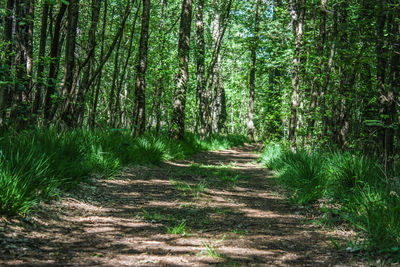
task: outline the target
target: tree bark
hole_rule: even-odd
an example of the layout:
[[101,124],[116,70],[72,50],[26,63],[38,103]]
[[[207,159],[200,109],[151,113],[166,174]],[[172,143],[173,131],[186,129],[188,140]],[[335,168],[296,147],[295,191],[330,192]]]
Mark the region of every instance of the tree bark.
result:
[[208,104],[209,97],[206,96],[205,65],[205,50],[204,27],[203,11],[204,7],[204,0],[198,0],[197,4],[196,15],[196,49],[197,75],[197,96],[199,107],[200,128],[200,132],[201,136],[206,135],[207,131],[207,120],[208,118],[206,112],[209,102]]
[[295,37],[295,49],[293,58],[292,77],[292,83],[291,106],[291,113],[289,127],[289,140],[292,150],[296,150],[296,137],[297,115],[299,104],[299,91],[300,85],[299,81],[300,79],[299,75],[301,62],[300,61],[302,47],[302,43],[303,27],[305,15],[305,8],[306,0],[290,0],[289,2],[291,17],[292,15],[292,26]]
[[262,2],[261,0],[257,0],[255,20],[253,41],[251,45],[251,66],[250,71],[249,100],[248,123],[247,121],[248,135],[249,139],[254,143],[254,132],[255,130],[253,118],[254,116],[254,101],[255,93],[256,71],[256,65],[259,34],[260,11]]
[[61,51],[60,39],[61,33],[61,28],[62,22],[65,12],[67,8],[67,5],[61,3],[60,9],[56,18],[51,45],[50,57],[51,59],[47,81],[46,93],[44,101],[44,115],[45,123],[49,124],[53,116],[51,111],[53,107],[53,102],[52,98],[54,95],[57,83],[56,78],[57,80],[57,75],[60,57]]
[[108,104],[108,122],[109,126],[114,127],[114,115],[115,117],[114,111],[114,107],[115,91],[119,69],[119,61],[120,47],[122,40],[122,35],[121,35],[117,44],[117,45],[114,57],[114,66],[112,82],[109,99]]
[[135,107],[134,116],[135,114],[134,123],[136,126],[134,133],[139,136],[143,134],[145,130],[145,126],[146,116],[145,112],[146,104],[145,94],[146,88],[146,83],[145,79],[147,67],[148,45],[149,32],[150,10],[150,0],[143,0],[142,21],[139,50],[136,80],[135,95]]
[[46,50],[47,32],[47,27],[49,12],[49,6],[48,2],[44,1],[43,4],[41,22],[40,45],[39,44],[38,66],[36,78],[37,79],[37,83],[35,87],[35,94],[33,108],[32,113],[37,116],[39,115],[39,109],[41,108],[42,100],[42,90],[45,84],[43,73],[45,65],[44,60]]
[[323,85],[320,94],[320,100],[322,123],[322,134],[321,136],[323,140],[327,135],[328,123],[328,119],[326,109],[326,98],[325,98],[328,88],[330,81],[332,69],[336,52],[336,42],[338,34],[337,23],[337,12],[335,11],[334,10],[333,19],[334,20],[333,25],[332,42],[330,50],[330,54],[325,72],[325,76]]
[[116,99],[114,111],[115,115],[115,120],[116,120],[115,124],[118,125],[120,124],[122,120],[121,107],[121,99],[120,94],[121,94],[124,81],[126,82],[127,76],[128,78],[127,68],[131,58],[133,43],[135,32],[136,24],[140,9],[141,3],[139,1],[139,5],[136,11],[129,38],[128,52],[121,72],[119,84],[117,88]]
[[95,57],[96,39],[96,31],[99,20],[100,14],[101,4],[101,0],[92,0],[91,11],[91,23],[88,36],[87,53],[87,63],[83,71],[83,76],[79,86],[76,98],[76,102],[73,105],[72,112],[73,110],[73,120],[79,124],[83,122],[84,113],[85,109],[85,102],[87,93],[89,89],[88,85],[90,76],[92,71]]
[[19,129],[25,127],[26,122],[30,119],[29,106],[31,101],[30,97],[32,88],[33,55],[33,36],[34,0],[25,0],[23,1],[17,1],[15,7],[15,15],[16,17],[15,32],[16,47],[15,54],[16,84],[14,90],[14,106],[12,109],[11,117],[16,118],[14,122],[18,130]]
[[389,50],[390,58],[389,79],[389,83],[385,90],[385,94],[380,97],[382,105],[383,103],[384,123],[384,152],[385,170],[387,174],[392,168],[395,154],[394,151],[395,127],[396,121],[396,106],[395,102],[400,90],[400,79],[399,75],[400,67],[399,69],[400,61],[400,24],[398,18],[400,18],[400,7],[392,0],[388,0],[388,8],[389,12],[387,25],[389,36]]
[[182,3],[180,25],[179,41],[178,48],[178,66],[179,72],[177,76],[176,83],[177,88],[176,88],[174,96],[173,113],[171,120],[171,126],[170,133],[171,137],[179,139],[184,139],[185,123],[185,115],[186,93],[186,88],[189,76],[188,64],[189,60],[190,40],[190,35],[192,16],[192,0],[183,0]]
[[312,85],[310,105],[309,108],[310,112],[310,116],[308,121],[308,125],[309,139],[311,140],[314,133],[316,117],[316,111],[318,95],[321,91],[322,87],[322,71],[323,67],[325,46],[326,34],[326,20],[327,12],[326,8],[327,0],[321,0],[320,15],[319,36],[319,40],[318,45],[316,51],[317,56],[319,56],[319,62],[316,67],[316,75],[313,81]]
[[77,30],[79,15],[79,0],[70,0],[68,7],[67,28],[66,44],[65,55],[65,62],[63,83],[62,90],[62,95],[65,99],[63,105],[61,119],[68,127],[74,127],[76,124],[73,117],[72,102],[74,99],[74,93],[76,85],[74,82],[75,67],[75,54],[76,40]]
[[9,110],[11,107],[13,96],[14,91],[12,86],[11,81],[13,58],[14,45],[13,42],[13,31],[14,9],[14,0],[7,0],[6,7],[6,12],[4,30],[5,54],[4,78],[1,80],[8,81],[4,89],[5,90],[0,90],[1,95],[0,99],[1,109],[1,125],[2,127],[6,126],[9,115]]
[[[99,64],[93,72],[93,74],[90,79],[87,86],[91,86],[94,81],[97,80],[97,86],[94,97],[90,118],[90,124],[93,129],[95,124],[96,116],[98,101],[100,90],[101,75],[103,68],[105,64],[108,60],[122,35],[125,27],[126,22],[131,12],[133,4],[128,3],[126,8],[125,13],[118,31],[114,36],[113,41],[108,50],[103,57],[104,50],[101,54],[100,59],[101,59]],[[102,42],[102,50],[103,46],[105,37],[105,32],[106,24],[105,24],[107,16],[107,0],[105,2],[105,7],[103,19]]]

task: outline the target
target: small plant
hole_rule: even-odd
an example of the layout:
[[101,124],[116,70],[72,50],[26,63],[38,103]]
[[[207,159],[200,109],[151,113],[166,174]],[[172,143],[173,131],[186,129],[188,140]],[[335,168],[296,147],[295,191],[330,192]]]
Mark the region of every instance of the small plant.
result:
[[153,212],[153,213],[146,211],[148,210],[142,209],[143,215],[143,217],[147,220],[152,222],[153,223],[160,221],[164,218],[163,217],[160,212],[156,211]]
[[186,225],[186,221],[184,219],[181,223],[173,227],[167,227],[167,233],[169,234],[173,234],[185,236],[187,235]]
[[218,251],[216,247],[209,244],[205,242],[202,242],[202,243],[205,248],[206,249],[202,251],[202,254],[205,255],[209,256],[215,259],[219,259],[222,258],[222,254]]
[[232,230],[232,233],[242,236],[246,235],[247,233],[248,235],[248,230],[237,229],[233,229],[235,230]]
[[199,197],[201,193],[205,191],[205,186],[206,182],[203,180],[197,184],[193,185],[187,184],[189,183],[173,180],[175,179],[170,179],[171,184],[173,184],[176,188],[177,190],[181,191],[188,192],[192,193],[195,197]]

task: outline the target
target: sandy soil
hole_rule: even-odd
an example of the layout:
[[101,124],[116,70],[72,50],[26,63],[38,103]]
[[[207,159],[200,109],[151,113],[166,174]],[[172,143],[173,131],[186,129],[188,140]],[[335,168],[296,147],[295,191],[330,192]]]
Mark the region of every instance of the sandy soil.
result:
[[[257,163],[259,145],[247,145],[241,148],[198,154],[189,160],[166,162],[159,166],[138,166],[127,168],[113,180],[95,176],[72,192],[65,195],[59,200],[41,204],[39,209],[25,218],[0,218],[0,266],[210,266],[366,266],[356,255],[334,247],[334,243],[345,244],[345,240],[352,232],[325,229],[309,222],[313,215],[312,209],[291,205],[274,184],[271,172]],[[181,226],[177,234],[171,233]]]

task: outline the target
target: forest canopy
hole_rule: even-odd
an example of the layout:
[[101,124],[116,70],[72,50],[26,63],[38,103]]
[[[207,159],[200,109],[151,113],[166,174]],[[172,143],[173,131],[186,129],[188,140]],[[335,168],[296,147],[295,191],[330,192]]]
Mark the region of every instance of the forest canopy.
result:
[[399,4],[396,0],[374,1],[358,1],[254,0],[250,1],[224,0],[144,1],[140,0],[106,1],[6,0],[1,7],[1,41],[0,45],[1,123],[3,128],[25,129],[37,126],[112,128],[130,128],[137,134],[164,129],[181,138],[185,129],[207,135],[214,133],[233,133],[248,134],[251,139],[288,139],[293,146],[328,142],[344,149],[354,147],[385,154],[386,161],[391,162],[398,142],[399,125]]

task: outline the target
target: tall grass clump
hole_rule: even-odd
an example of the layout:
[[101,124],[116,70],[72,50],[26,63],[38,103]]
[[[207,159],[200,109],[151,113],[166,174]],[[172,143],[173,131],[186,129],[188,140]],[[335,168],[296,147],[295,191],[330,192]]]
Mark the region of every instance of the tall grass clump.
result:
[[188,133],[185,139],[180,141],[169,139],[167,134],[157,135],[150,133],[134,138],[130,130],[118,129],[89,131],[80,129],[76,130],[60,131],[51,128],[49,129],[39,129],[17,133],[4,134],[0,141],[0,213],[13,214],[28,212],[37,203],[42,199],[53,197],[63,191],[71,189],[93,172],[110,175],[118,171],[124,166],[130,164],[158,164],[164,160],[178,158],[183,158],[200,151],[243,144],[247,138],[236,136],[213,136],[206,139],[202,139],[196,135]]
[[286,150],[281,144],[277,143],[268,143],[270,144],[265,145],[265,147],[260,159],[262,163],[263,163],[269,168],[274,170],[278,170],[283,167],[282,157],[285,150]]
[[284,164],[278,176],[278,181],[291,191],[291,198],[295,203],[302,204],[310,203],[314,202],[323,196],[325,189],[326,180],[323,166],[324,162],[318,154],[311,154],[303,150],[296,153],[292,153],[288,151],[282,154],[281,164]]
[[[261,157],[261,161],[268,167],[276,171],[277,181],[290,192],[290,197],[295,203],[302,204],[311,203],[319,199],[326,199],[337,211],[344,221],[357,230],[363,238],[362,248],[369,252],[378,253],[386,253],[396,260],[400,260],[400,191],[399,174],[392,173],[392,178],[386,176],[380,163],[373,159],[363,155],[353,154],[349,152],[332,152],[299,150],[294,153],[284,145],[271,143],[267,145]],[[324,211],[330,212],[328,208]]]
[[351,200],[356,193],[366,185],[375,187],[379,187],[385,183],[384,178],[384,173],[378,164],[378,163],[363,155],[353,155],[348,152],[341,153],[337,152],[329,155],[329,158],[326,166],[327,176],[329,179],[329,193],[333,197],[340,201],[347,200]]

